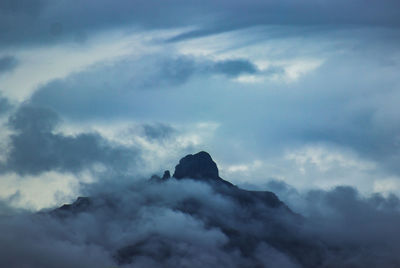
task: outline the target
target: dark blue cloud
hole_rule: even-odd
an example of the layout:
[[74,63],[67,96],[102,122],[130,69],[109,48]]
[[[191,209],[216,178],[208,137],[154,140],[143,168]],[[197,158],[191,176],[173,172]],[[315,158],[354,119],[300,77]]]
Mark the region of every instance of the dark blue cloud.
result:
[[[52,81],[36,90],[29,101],[33,104],[48,107],[64,115],[78,118],[97,117],[131,116],[135,114],[139,116],[154,105],[159,107],[153,112],[157,113],[163,109],[168,113],[168,104],[175,105],[185,105],[185,103],[176,104],[180,97],[176,90],[186,90],[189,95],[191,89],[185,89],[190,79],[209,79],[210,75],[224,76],[232,79],[242,74],[253,74],[258,72],[257,67],[250,61],[243,59],[232,59],[221,61],[213,61],[181,56],[175,57],[154,57],[145,57],[138,60],[123,60],[110,65],[96,66],[88,70],[70,76],[64,79],[59,79]],[[141,101],[139,105],[133,105],[139,97],[145,95],[152,100],[148,103]],[[167,90],[172,93],[165,93],[165,102],[160,99],[161,91]],[[168,100],[172,97],[172,102]]]
[[240,60],[231,60],[221,61],[216,63],[212,66],[212,70],[218,73],[222,73],[227,75],[228,76],[236,77],[237,76],[244,73],[248,74],[252,74],[257,73],[258,69],[257,68],[254,64],[247,60],[243,60],[239,59]]
[[0,57],[0,74],[6,72],[13,70],[17,65],[18,63],[17,59],[11,56],[3,56],[5,57]]
[[248,27],[260,25],[297,25],[324,26],[335,25],[339,27],[345,27],[349,25],[368,26],[399,27],[399,6],[398,1],[389,0],[379,1],[347,1],[323,2],[312,0],[303,1],[301,4],[286,0],[282,1],[220,1],[216,2],[210,0],[200,3],[193,1],[172,0],[164,2],[156,1],[121,1],[115,2],[107,0],[78,2],[74,1],[57,1],[42,0],[28,1],[22,0],[16,1],[4,0],[0,7],[0,34],[1,46],[32,44],[44,45],[53,42],[67,40],[84,41],[88,35],[111,29],[138,27],[144,29],[164,29],[174,27],[199,26],[200,30],[193,30],[177,36],[171,39],[175,41]]
[[0,114],[1,114],[8,111],[12,108],[12,106],[7,98],[5,98],[0,95]]
[[163,124],[159,123],[157,124],[144,124],[143,127],[144,135],[150,139],[151,140],[165,140],[172,136],[176,131],[175,129],[170,126],[166,124]]
[[98,134],[94,133],[85,133],[72,136],[68,136],[52,133],[59,120],[58,115],[51,110],[39,107],[25,105],[20,107],[9,119],[9,125],[17,133],[10,135],[10,147],[6,158],[6,162],[1,165],[1,172],[14,172],[22,175],[31,174],[36,175],[47,171],[76,172],[91,168],[95,164],[101,164],[116,171],[121,172],[134,166],[137,162],[139,155],[139,149],[119,146],[114,146]]

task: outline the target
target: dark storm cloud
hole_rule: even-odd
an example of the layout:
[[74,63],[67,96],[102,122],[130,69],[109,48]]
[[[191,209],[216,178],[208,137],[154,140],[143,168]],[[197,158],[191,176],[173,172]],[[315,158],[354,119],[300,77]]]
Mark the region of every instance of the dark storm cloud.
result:
[[18,62],[17,59],[11,56],[3,56],[5,57],[0,57],[0,74],[3,73],[13,70],[17,65]]
[[99,135],[94,133],[85,133],[72,136],[66,136],[62,134],[57,134],[53,132],[59,120],[58,116],[53,111],[43,108],[27,105],[23,105],[9,118],[9,125],[16,132],[10,136],[10,146],[6,161],[2,167],[2,172],[7,172],[11,171],[22,175],[29,174],[38,174],[42,172],[55,170],[65,172],[78,172],[86,168],[90,168],[94,164],[99,163],[111,168],[122,171],[133,165],[138,156],[138,149],[118,146],[114,146]]
[[78,2],[78,1],[55,1],[44,0],[26,1],[22,0],[16,1],[5,0],[0,7],[0,45],[5,46],[20,44],[44,44],[60,40],[73,40],[80,41],[85,40],[86,36],[103,30],[132,27],[139,27],[143,29],[159,29],[177,27],[198,26],[199,30],[190,31],[174,38],[174,41],[259,25],[333,25],[346,27],[347,25],[399,27],[399,2],[394,0],[374,1],[349,1],[322,2],[314,0],[309,0],[298,3],[289,0],[279,1],[210,1],[201,2],[176,0],[166,1],[111,1],[107,0]]

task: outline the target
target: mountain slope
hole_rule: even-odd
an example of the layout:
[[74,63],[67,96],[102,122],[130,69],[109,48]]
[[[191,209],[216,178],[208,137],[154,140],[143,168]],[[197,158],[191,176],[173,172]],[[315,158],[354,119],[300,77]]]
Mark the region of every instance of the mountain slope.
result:
[[[177,199],[165,205],[164,195],[146,197],[147,199],[142,205],[135,204],[136,210],[130,215],[132,224],[136,224],[134,215],[145,206],[152,207],[166,207],[170,210],[201,223],[204,229],[208,231],[218,230],[224,237],[224,241],[218,248],[225,254],[232,254],[240,256],[241,264],[237,267],[265,267],[264,263],[255,255],[264,247],[282,257],[287,267],[303,266],[308,267],[319,267],[322,252],[313,241],[303,239],[297,230],[303,221],[302,217],[292,212],[274,193],[267,191],[250,191],[244,190],[219,177],[218,167],[207,152],[200,152],[193,155],[188,155],[181,159],[175,169],[173,176],[169,177],[169,171],[166,171],[163,177],[153,176],[145,185],[143,191],[155,188],[162,190],[172,186],[178,188],[182,185],[189,185],[191,192],[201,185],[210,191],[208,199],[194,192],[188,193],[175,193]],[[150,232],[139,239],[134,239],[114,250],[113,258],[119,265],[129,265],[141,259],[149,259],[155,262],[166,263],[171,257],[181,253],[175,252],[177,244],[189,248],[193,246],[198,247],[196,237],[190,237],[191,230],[185,228],[179,231],[189,234],[183,239],[178,236],[171,236],[159,231]],[[116,196],[112,194],[89,197],[80,197],[72,205],[65,205],[55,210],[51,214],[61,219],[67,219],[82,214],[103,215],[107,210],[107,215],[115,219],[127,215],[120,213],[121,207],[126,205],[120,196]]]

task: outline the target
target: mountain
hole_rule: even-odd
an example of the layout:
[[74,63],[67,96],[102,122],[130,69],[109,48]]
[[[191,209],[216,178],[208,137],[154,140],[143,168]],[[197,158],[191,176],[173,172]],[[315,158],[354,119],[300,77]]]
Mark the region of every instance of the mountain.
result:
[[[146,199],[138,199],[137,204],[132,204],[132,208],[127,207],[126,202],[130,197],[117,194],[102,195],[90,197],[79,197],[74,203],[64,205],[52,211],[51,215],[62,220],[82,214],[108,215],[100,218],[105,221],[119,219],[137,224],[135,216],[144,207],[151,206],[157,209],[162,207],[200,222],[205,230],[218,230],[226,241],[220,245],[219,249],[226,254],[238,255],[246,261],[236,267],[266,267],[257,255],[261,247],[272,248],[274,252],[281,252],[290,264],[306,267],[319,267],[323,253],[317,242],[309,239],[304,239],[299,231],[300,226],[304,225],[302,216],[292,212],[274,193],[267,191],[250,191],[242,189],[221,178],[216,164],[207,152],[203,151],[195,154],[190,154],[182,158],[176,166],[172,178],[169,171],[165,171],[162,177],[156,175],[146,182],[141,191],[146,193]],[[147,258],[160,263],[164,263],[176,254],[176,245],[181,243],[187,247],[198,244],[198,238],[189,236],[191,230],[182,228],[181,232],[189,234],[180,239],[181,234],[172,236],[165,231],[158,231],[151,232],[139,239],[135,239],[115,249],[113,256],[114,260],[120,265],[130,264],[141,258]],[[126,209],[131,211],[126,215]]]
[[[193,180],[209,184],[217,193],[229,197],[239,204],[248,206],[254,204],[261,203],[269,207],[287,210],[288,213],[291,213],[290,209],[272,192],[266,191],[254,191],[244,190],[219,177],[219,171],[216,164],[207,152],[202,151],[195,154],[190,154],[182,158],[176,166],[172,177],[170,176],[170,172],[166,170],[162,178],[156,175],[152,176],[150,181],[163,182],[174,179],[177,180]],[[65,212],[70,213],[78,213],[91,209],[91,199],[88,197],[78,197],[74,203],[70,204],[66,204],[55,210],[54,213],[65,214]]]

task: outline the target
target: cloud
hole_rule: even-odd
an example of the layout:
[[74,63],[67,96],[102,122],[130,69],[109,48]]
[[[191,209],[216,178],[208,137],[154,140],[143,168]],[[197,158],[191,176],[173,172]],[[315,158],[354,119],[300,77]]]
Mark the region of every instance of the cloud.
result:
[[308,0],[300,5],[286,0],[278,3],[273,1],[221,1],[205,1],[200,5],[194,1],[175,0],[164,3],[153,1],[121,1],[115,3],[108,0],[96,1],[88,1],[83,4],[78,5],[73,1],[61,1],[57,3],[48,0],[20,1],[16,4],[12,1],[6,0],[0,7],[1,18],[0,23],[2,46],[37,44],[41,45],[64,40],[82,42],[88,36],[111,29],[122,28],[162,29],[176,27],[186,27],[190,26],[199,28],[177,36],[172,40],[179,40],[212,34],[259,25],[283,25],[338,26],[348,27],[348,25],[364,26],[399,27],[398,2],[391,0],[377,2],[368,0],[368,9],[361,8],[366,4],[360,0],[349,3],[345,1],[326,2],[322,3],[315,0]]
[[352,149],[367,159],[375,161],[383,166],[392,173],[399,174],[400,170],[396,164],[400,159],[399,142],[399,138],[397,134],[400,130],[400,126],[393,118],[399,114],[393,108],[393,102],[399,99],[400,95],[396,91],[395,87],[382,85],[388,89],[387,94],[380,95],[379,97],[370,97],[362,101],[350,102],[344,105],[342,110],[327,116],[336,122],[329,124],[320,124],[313,129],[305,129],[300,132],[298,136],[307,141],[319,142],[323,141],[347,147]]
[[7,198],[15,196],[10,202],[13,206],[29,209],[42,209],[68,200],[79,193],[79,183],[92,183],[98,180],[125,180],[134,174],[138,177],[156,170],[160,171],[167,166],[174,163],[175,159],[203,143],[203,139],[212,132],[212,127],[206,126],[194,126],[186,129],[181,126],[176,127],[165,123],[140,123],[132,121],[124,122],[120,125],[114,123],[90,124],[90,133],[86,124],[72,124],[61,120],[57,114],[51,110],[42,107],[34,106],[25,103],[12,112],[7,124],[3,126],[1,167],[0,178],[1,184],[0,197]]
[[[81,6],[69,1],[61,1],[56,4],[54,2],[46,0],[25,1],[23,0],[18,2],[5,0],[0,7],[0,18],[1,46],[5,47],[15,45],[21,46],[38,45],[47,45],[53,43],[65,41],[79,42],[84,42],[87,37],[102,31],[112,30],[118,28],[138,28],[155,29],[168,28],[172,26],[182,26],[186,22],[192,21],[190,14],[183,12],[186,9],[194,9],[189,6],[182,6],[179,4],[185,2],[177,0],[167,4],[159,3],[136,1],[123,1],[116,3],[106,0],[99,2],[90,1]],[[155,5],[165,9],[169,12],[163,12],[155,16],[157,12],[154,8]]]
[[0,94],[0,115],[8,111],[12,108],[12,106],[8,99],[3,97]]
[[66,173],[52,171],[48,172],[43,172],[37,175],[29,175],[25,174],[20,176],[16,173],[0,174],[1,187],[0,192],[0,199],[4,199],[10,207],[30,211],[36,211],[45,208],[52,207],[56,204],[59,205],[63,203],[68,202],[73,199],[78,195],[80,183],[89,183],[99,178],[94,176],[89,172],[83,172],[79,174],[73,173]]
[[107,167],[124,170],[135,164],[138,154],[138,149],[118,146],[113,145],[96,133],[84,133],[73,136],[68,136],[61,134],[54,133],[55,128],[59,120],[58,115],[51,110],[35,106],[27,105],[23,105],[9,118],[9,125],[16,132],[10,136],[10,148],[2,167],[2,172],[15,172],[22,175],[27,174],[38,174],[42,172],[54,170],[65,172],[78,172],[91,167],[96,164],[101,164]]
[[217,266],[242,267],[391,267],[399,264],[397,241],[400,235],[397,227],[400,222],[400,201],[394,194],[387,197],[378,194],[367,197],[362,196],[352,187],[338,187],[328,191],[316,190],[302,193],[288,185],[277,182],[269,182],[269,189],[275,191],[297,211],[302,213],[304,217],[293,215],[284,210],[272,209],[261,202],[244,205],[226,191],[219,192],[207,184],[191,180],[172,180],[162,183],[141,180],[129,181],[110,180],[88,185],[82,191],[91,198],[80,198],[74,204],[76,210],[72,214],[65,209],[50,213],[44,212],[32,214],[25,212],[16,212],[6,206],[0,224],[1,265],[7,264],[12,267],[30,266],[55,267],[74,265],[81,267],[135,266],[144,267],[157,267],[161,264],[166,267],[188,266],[192,267]]
[[0,74],[3,73],[13,70],[17,65],[18,63],[17,59],[11,56],[2,56],[4,57],[0,57]]
[[[303,145],[323,143],[349,148],[361,157],[385,167],[390,172],[398,175],[398,131],[396,103],[400,100],[396,88],[398,78],[396,74],[398,60],[395,56],[397,52],[383,44],[368,41],[367,32],[352,32],[361,39],[356,42],[349,36],[352,31],[335,35],[320,33],[318,38],[268,40],[259,43],[242,33],[230,34],[226,45],[223,40],[210,38],[203,44],[199,40],[187,46],[206,51],[215,44],[219,44],[208,54],[195,57],[190,52],[185,55],[174,52],[161,51],[138,58],[126,58],[104,64],[93,66],[86,71],[47,83],[38,89],[30,99],[33,104],[50,108],[70,120],[112,120],[116,119],[173,123],[208,121],[222,122],[221,127],[212,145],[215,151],[224,152],[241,145],[236,154],[239,158],[246,151],[255,153],[260,158],[281,154],[288,148],[296,148]],[[237,81],[257,81],[258,77],[266,78],[259,83],[237,83]],[[237,49],[233,48],[238,40],[248,45]],[[385,61],[390,61],[393,65],[386,65]],[[335,42],[330,41],[330,37],[335,38]],[[251,160],[243,158],[242,162]]]
[[[212,223],[213,219],[219,221],[226,217],[230,218],[227,228],[233,228],[232,232],[243,230],[248,235],[253,237],[251,228],[258,228],[256,222],[245,224],[237,210],[247,214],[246,210],[237,206],[233,200],[215,194],[208,185],[192,181],[172,181],[162,184],[137,181],[133,184],[120,184],[92,185],[87,189],[92,197],[89,202],[92,207],[89,211],[73,215],[58,216],[46,213],[18,215],[14,217],[2,218],[0,228],[2,232],[0,242],[11,243],[7,253],[3,251],[1,261],[12,266],[35,265],[50,267],[60,262],[66,265],[77,263],[84,253],[86,257],[79,267],[122,265],[156,267],[162,263],[164,267],[174,267],[181,265],[199,267],[220,265],[234,267],[251,266],[262,263],[262,256],[269,255],[265,263],[275,262],[275,268],[280,263],[286,263],[296,268],[291,259],[283,253],[266,245],[252,245],[244,246],[243,238],[238,237],[230,242],[226,232],[218,227],[219,223]],[[17,234],[23,229],[26,234],[12,241],[24,241],[22,245],[12,242],[7,233],[13,232]],[[239,246],[245,250],[256,249],[256,254],[248,252],[246,256],[241,255]],[[85,199],[80,199],[75,205],[84,207]],[[41,247],[32,245],[39,237]],[[15,258],[19,253],[26,258]],[[199,210],[193,210],[196,206]]]
[[[166,2],[140,1],[87,1],[78,4],[73,1],[6,1],[0,1],[0,54],[16,56],[0,56],[0,75],[8,97],[23,99],[32,93],[32,97],[12,114],[2,134],[2,191],[9,191],[7,204],[0,203],[0,231],[0,266],[83,267],[120,266],[167,267],[303,267],[398,267],[399,209],[398,197],[389,193],[399,190],[399,136],[398,51],[399,1],[327,1],[307,0],[301,4],[290,1],[204,1],[200,4],[190,1],[175,0]],[[139,183],[128,171],[157,170],[184,151],[206,144],[228,168],[224,171],[260,188],[265,178],[276,177],[295,184],[299,189],[277,182],[269,183],[267,188],[277,192],[293,209],[304,216],[303,220],[293,222],[287,215],[270,211],[262,205],[242,207],[229,196],[214,192],[209,186],[189,181],[160,184]],[[32,215],[26,212],[11,216],[16,211],[8,205],[29,203],[25,189],[32,188],[31,196],[42,195],[26,206],[33,208],[54,202],[53,193],[59,188],[68,188],[69,180],[77,184],[82,182],[79,176],[88,170],[91,176],[96,173],[101,183],[87,186],[83,191],[95,203],[91,210],[60,219],[41,213]],[[13,112],[9,99],[0,97],[0,121]],[[365,189],[384,191],[386,195],[361,196]],[[117,125],[139,122],[121,134]],[[356,185],[358,190],[345,186],[328,189],[344,183]],[[326,190],[299,191],[319,185]],[[196,126],[196,122],[213,122],[202,128]],[[170,28],[167,34],[151,31]],[[98,174],[97,169],[111,171]],[[60,117],[69,121],[62,125]],[[12,185],[24,180],[20,187]],[[138,54],[126,56],[131,50]]]
[[145,136],[152,140],[156,139],[157,140],[163,140],[167,139],[176,132],[176,130],[170,126],[165,124],[157,123],[159,124],[144,124],[143,127],[144,132]]
[[[252,1],[244,3],[243,1],[224,1],[214,5],[209,3],[217,15],[215,20],[208,23],[206,22],[196,29],[190,30],[172,37],[169,41],[173,42],[208,36],[241,29],[264,25],[310,26],[312,31],[328,31],[352,27],[363,27],[376,26],[392,28],[398,28],[400,22],[396,17],[396,12],[391,11],[392,8],[398,8],[398,4],[394,1],[390,0],[378,3],[368,2],[372,10],[359,10],[364,3],[360,1],[353,1],[351,4],[345,1],[327,2],[322,3],[314,0],[309,0],[300,4],[282,0],[279,4],[273,1]],[[283,35],[297,35],[300,31],[288,31]]]
[[[399,98],[396,88],[395,66],[381,66],[381,60],[392,56],[376,47],[367,48],[368,54],[379,51],[378,59],[365,60],[362,54],[367,52],[354,51],[348,43],[343,51],[332,50],[328,45],[321,50],[330,50],[325,60],[301,59],[306,55],[320,55],[320,49],[310,45],[301,48],[302,40],[294,40],[290,44],[280,41],[269,46],[259,45],[255,51],[257,55],[267,48],[272,51],[274,47],[286,44],[276,54],[270,53],[272,60],[262,63],[269,58],[264,55],[257,60],[251,53],[248,57],[213,60],[209,57],[195,57],[178,55],[166,56],[162,54],[144,56],[136,59],[130,58],[102,65],[98,65],[86,71],[53,81],[39,88],[32,96],[31,103],[49,108],[70,119],[88,120],[95,119],[107,120],[122,119],[148,120],[167,123],[199,121],[212,121],[223,122],[223,129],[236,144],[238,140],[246,144],[246,150],[259,153],[262,159],[267,154],[281,153],[287,147],[295,147],[306,144],[324,143],[347,147],[369,160],[378,162],[392,172],[398,174],[398,131],[396,103]],[[235,80],[245,75],[264,76],[273,78],[262,83],[240,85]],[[229,141],[221,135],[215,143],[221,146]],[[243,50],[231,51],[229,55],[246,55]],[[289,86],[284,78],[286,74],[293,79]],[[286,52],[294,59],[279,58]],[[313,71],[305,74],[308,68],[317,66]],[[253,138],[259,142],[250,143]],[[243,127],[238,130],[238,123]],[[383,79],[376,80],[377,75]]]
[[246,60],[238,59],[240,60],[228,60],[215,63],[212,67],[213,70],[218,73],[219,72],[227,75],[228,76],[236,77],[237,76],[244,73],[250,74],[254,74],[258,71],[256,66],[252,63],[250,61]]
[[[218,76],[223,75],[222,79],[236,77],[243,74],[253,74],[259,71],[252,61],[241,59],[213,60],[180,55],[174,56],[150,55],[139,58],[127,58],[115,62],[96,65],[85,71],[73,74],[64,79],[56,79],[42,86],[35,91],[30,100],[32,104],[51,108],[64,116],[80,118],[91,117],[101,117],[137,115],[157,103],[164,112],[168,112],[168,104],[175,105],[180,95],[176,90],[182,89],[189,82],[198,78],[208,78],[214,75]],[[161,101],[159,94],[160,90],[169,90],[174,92],[163,97],[168,98],[173,98],[170,104],[167,100]],[[146,105],[142,102],[134,103],[142,96],[151,97],[154,102]],[[150,93],[142,92],[151,90],[155,91]],[[158,112],[154,110],[146,114]]]
[[399,249],[398,240],[400,234],[396,228],[400,220],[399,210],[400,206],[399,198],[392,194],[385,197],[380,194],[373,194],[369,196],[362,196],[355,188],[340,186],[327,191],[319,190],[313,190],[305,192],[299,192],[292,187],[279,182],[273,182],[269,184],[271,190],[275,191],[295,209],[307,217],[308,223],[303,230],[317,237],[330,248],[323,267],[374,267],[378,266],[385,267],[396,267],[400,261],[395,254]]

